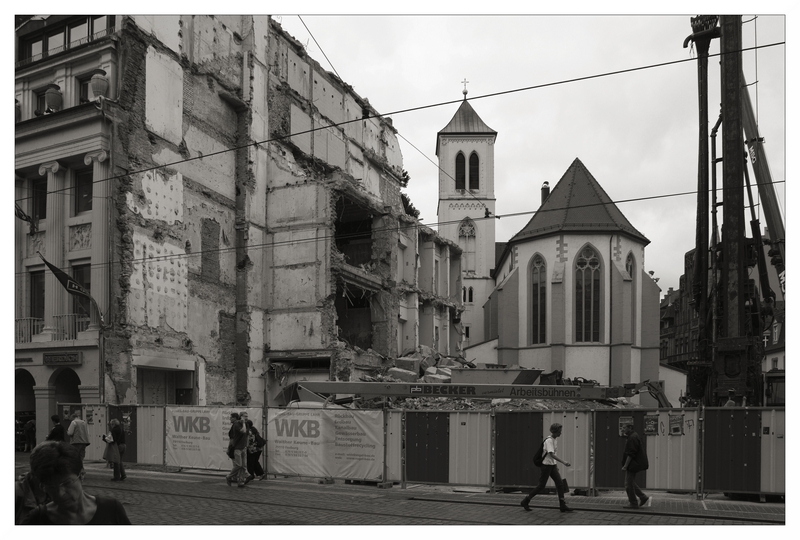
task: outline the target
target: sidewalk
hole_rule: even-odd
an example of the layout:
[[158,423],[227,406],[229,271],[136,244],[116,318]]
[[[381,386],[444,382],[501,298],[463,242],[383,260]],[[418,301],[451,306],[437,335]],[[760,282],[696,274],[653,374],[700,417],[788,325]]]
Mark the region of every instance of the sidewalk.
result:
[[[704,499],[698,500],[695,494],[679,494],[644,489],[650,499],[645,506],[637,510],[623,509],[628,500],[623,490],[600,491],[598,496],[567,495],[566,503],[577,512],[601,512],[607,514],[617,514],[621,517],[636,515],[674,518],[678,525],[682,518],[713,519],[726,519],[765,524],[785,524],[785,503],[735,501],[719,493],[708,494]],[[347,483],[343,480],[337,480],[332,484],[319,483],[318,479],[277,476],[270,475],[260,484],[263,488],[271,485],[285,489],[324,493],[334,496],[374,496],[385,500],[425,502],[464,505],[475,505],[475,512],[485,512],[487,507],[496,507],[505,511],[518,509],[521,514],[526,514],[519,504],[524,496],[522,492],[489,494],[488,488],[478,487],[431,485],[408,483],[405,490],[397,484],[388,489],[380,489],[373,484]],[[130,479],[172,479],[181,484],[192,478],[214,482],[218,478],[221,484],[227,471],[184,469],[152,465],[125,464]],[[533,509],[558,508],[556,494],[543,494],[535,497],[530,504]],[[104,462],[87,462],[84,466],[91,477],[97,478],[102,474],[111,474]],[[15,453],[16,474],[27,471],[29,454]]]

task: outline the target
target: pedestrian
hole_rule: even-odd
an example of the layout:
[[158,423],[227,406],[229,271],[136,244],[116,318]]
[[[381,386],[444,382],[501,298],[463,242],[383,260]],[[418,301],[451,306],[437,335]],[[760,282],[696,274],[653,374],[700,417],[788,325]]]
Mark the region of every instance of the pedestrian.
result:
[[15,484],[15,525],[20,525],[26,516],[40,505],[45,504],[51,500],[43,490],[40,483],[30,471],[19,476]]
[[623,428],[623,433],[627,438],[627,440],[622,460],[623,464],[622,469],[625,473],[625,489],[630,503],[623,508],[635,509],[645,505],[650,498],[642,492],[635,482],[635,477],[637,472],[649,469],[649,464],[646,452],[638,433],[635,432],[632,424],[626,424]]
[[84,420],[82,419],[80,410],[76,410],[71,414],[72,421],[67,430],[67,434],[70,438],[70,442],[79,452],[82,462],[84,461],[86,449],[89,444],[88,433],[88,429]]
[[46,441],[36,447],[30,455],[31,474],[41,483],[41,488],[51,500],[47,503],[39,505],[22,520],[23,525],[129,525],[130,521],[121,503],[113,498],[99,495],[93,496],[83,490],[83,483],[85,472],[77,449],[63,441]]
[[36,445],[36,430],[35,419],[31,419],[24,424],[23,430],[25,438],[25,445],[24,452],[31,452]]
[[733,398],[734,398],[735,394],[735,389],[729,389],[728,392],[728,399],[724,405],[724,407],[735,407],[737,406]]
[[247,471],[249,474],[244,483],[248,483],[257,477],[259,480],[263,480],[265,474],[260,463],[260,459],[265,441],[260,435],[257,429],[253,426],[252,421],[247,420],[246,425],[248,432],[247,457]]
[[60,417],[56,415],[51,416],[51,421],[55,424],[46,438],[46,440],[57,441],[65,441],[65,431],[63,427],[60,422]]
[[103,440],[107,442],[107,448],[109,451],[109,460],[113,465],[113,474],[112,481],[124,481],[127,477],[124,467],[123,458],[126,449],[125,436],[125,431],[118,419],[113,419],[109,422],[110,430],[110,436],[103,435]]
[[520,502],[521,506],[527,511],[531,511],[529,504],[530,500],[545,489],[549,477],[552,478],[555,484],[559,501],[559,507],[561,512],[573,512],[566,504],[564,497],[564,485],[557,466],[556,462],[564,463],[564,466],[569,467],[570,463],[562,460],[557,455],[557,438],[561,437],[563,426],[558,423],[553,423],[549,428],[551,435],[546,438],[544,442],[544,457],[541,468],[541,472],[538,485]]
[[226,477],[226,483],[230,487],[232,483],[235,479],[239,488],[244,488],[246,484],[245,480],[247,475],[246,460],[246,450],[248,438],[247,433],[247,426],[238,413],[233,412],[230,416],[231,423],[231,427],[228,434],[229,440],[229,457],[231,457],[233,463],[231,471]]

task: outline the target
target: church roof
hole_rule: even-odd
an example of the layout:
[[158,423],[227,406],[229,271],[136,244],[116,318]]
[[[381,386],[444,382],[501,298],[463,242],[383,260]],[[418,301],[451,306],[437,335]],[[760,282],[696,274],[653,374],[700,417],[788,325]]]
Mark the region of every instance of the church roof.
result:
[[486,125],[465,98],[454,116],[446,126],[437,134],[436,153],[438,157],[439,143],[439,136],[443,134],[491,134],[496,136],[497,132]]
[[646,245],[651,242],[633,227],[581,161],[576,158],[552,190],[548,197],[524,228],[511,238],[510,242],[540,237],[559,232],[603,232],[622,233],[641,241]]

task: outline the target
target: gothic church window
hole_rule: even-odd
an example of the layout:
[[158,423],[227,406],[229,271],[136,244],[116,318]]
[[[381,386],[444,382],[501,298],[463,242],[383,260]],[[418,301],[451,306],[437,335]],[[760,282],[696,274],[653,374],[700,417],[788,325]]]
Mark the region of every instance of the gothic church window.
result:
[[479,156],[474,152],[470,155],[469,164],[469,186],[470,190],[479,190]]
[[456,157],[456,186],[455,186],[457,190],[464,190],[466,185],[465,181],[466,179],[465,157],[464,157],[463,153],[459,152]]
[[540,254],[536,254],[532,260],[530,269],[531,329],[531,344],[542,344],[546,343],[546,265],[544,259]]
[[473,287],[469,287],[468,292],[468,303],[472,303],[473,301],[473,293],[474,295]]
[[590,247],[585,247],[576,259],[575,268],[575,309],[576,325],[575,342],[600,342],[600,260],[596,252]]
[[458,243],[463,252],[462,260],[464,264],[462,269],[467,272],[471,271],[475,272],[475,254],[476,230],[474,222],[470,219],[466,217],[459,226],[459,238]]

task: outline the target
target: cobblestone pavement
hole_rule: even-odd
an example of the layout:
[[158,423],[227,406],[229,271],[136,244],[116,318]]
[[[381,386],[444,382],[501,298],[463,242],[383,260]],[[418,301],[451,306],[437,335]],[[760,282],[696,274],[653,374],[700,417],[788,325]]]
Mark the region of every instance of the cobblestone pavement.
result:
[[[656,525],[785,524],[785,504],[731,501],[719,495],[699,502],[694,496],[650,492],[652,499],[646,507],[639,510],[624,510],[626,500],[623,492],[604,492],[598,497],[569,496],[566,501],[576,512],[559,513],[555,495],[540,495],[532,500],[532,512],[525,512],[519,505],[522,495],[518,493],[487,493],[475,488],[460,489],[415,485],[402,489],[397,485],[389,489],[380,489],[373,485],[347,484],[341,481],[331,484],[319,484],[315,480],[271,477],[263,481],[254,481],[242,489],[227,486],[221,472],[165,472],[129,466],[127,480],[119,483],[111,482],[111,471],[102,463],[86,463],[87,475],[84,484],[88,493],[112,496],[122,501],[133,524],[164,525],[258,524],[269,525],[488,525]],[[27,453],[16,455],[16,474],[27,471]]]

